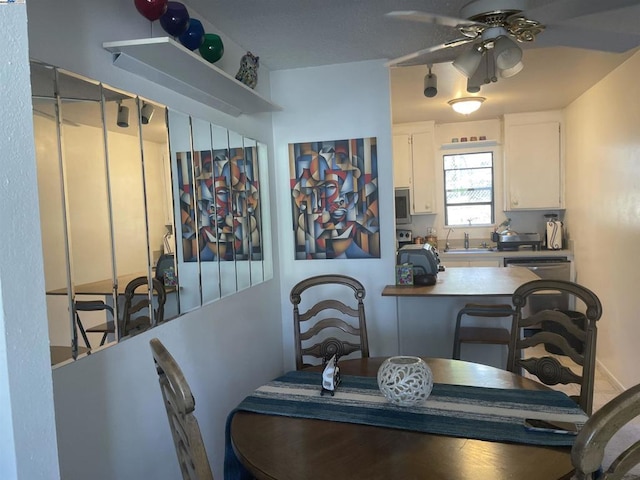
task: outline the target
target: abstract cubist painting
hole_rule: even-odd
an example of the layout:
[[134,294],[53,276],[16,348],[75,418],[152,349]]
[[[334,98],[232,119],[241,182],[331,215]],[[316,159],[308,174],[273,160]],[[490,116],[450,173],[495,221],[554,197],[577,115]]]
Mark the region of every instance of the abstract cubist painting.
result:
[[180,197],[182,246],[184,261],[223,261],[262,260],[261,242],[260,193],[257,152],[255,147],[236,148],[193,152],[193,163],[191,152],[177,152],[179,193]]
[[378,179],[376,137],[289,144],[290,184],[292,199],[293,223],[295,243],[295,258],[300,260],[380,258],[379,218],[378,205]]

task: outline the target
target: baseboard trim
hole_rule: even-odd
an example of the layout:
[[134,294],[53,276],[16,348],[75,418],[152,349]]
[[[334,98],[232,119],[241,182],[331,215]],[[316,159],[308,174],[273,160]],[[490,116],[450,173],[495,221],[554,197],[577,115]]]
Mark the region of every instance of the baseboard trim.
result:
[[627,390],[624,386],[607,368],[600,360],[596,359],[596,363],[597,367],[601,372],[617,390],[621,392]]

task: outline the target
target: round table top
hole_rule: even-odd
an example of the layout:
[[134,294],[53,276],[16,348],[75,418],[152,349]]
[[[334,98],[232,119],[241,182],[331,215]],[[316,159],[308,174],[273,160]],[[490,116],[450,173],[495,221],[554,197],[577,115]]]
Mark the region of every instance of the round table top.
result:
[[[323,480],[327,479],[372,480],[382,479],[451,480],[487,479],[496,480],[516,479],[520,480],[569,479],[573,470],[570,459],[570,448],[514,444],[459,438],[364,425],[267,415],[240,411],[234,414],[231,425],[231,441],[239,460],[257,479],[298,480]],[[434,358],[424,358],[432,370],[435,382],[439,383],[500,388],[547,389],[544,385],[506,371],[492,367],[458,360]],[[340,361],[340,375],[376,376],[379,367],[386,357]],[[321,371],[322,367],[315,367],[311,370]]]

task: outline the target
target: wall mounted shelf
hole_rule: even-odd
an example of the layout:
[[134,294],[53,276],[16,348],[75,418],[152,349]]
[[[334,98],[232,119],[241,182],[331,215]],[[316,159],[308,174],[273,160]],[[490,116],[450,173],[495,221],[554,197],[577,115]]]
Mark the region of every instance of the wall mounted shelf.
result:
[[441,150],[456,149],[461,149],[491,147],[499,145],[498,141],[494,140],[483,140],[479,141],[475,141],[459,142],[442,144],[440,147]]
[[242,114],[249,114],[278,111],[282,109],[216,66],[208,62],[168,36],[124,41],[104,42],[102,47],[112,53],[114,65],[221,111],[236,117]]

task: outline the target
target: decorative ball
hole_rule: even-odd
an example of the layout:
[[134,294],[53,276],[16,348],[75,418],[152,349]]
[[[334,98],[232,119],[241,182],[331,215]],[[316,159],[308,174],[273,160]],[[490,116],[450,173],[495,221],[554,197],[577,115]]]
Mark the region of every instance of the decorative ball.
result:
[[181,35],[188,29],[190,18],[186,6],[180,2],[172,1],[167,1],[167,11],[161,16],[159,20],[162,27],[169,35],[176,37]]
[[429,397],[433,387],[433,376],[431,371],[427,364],[419,357],[405,356],[395,356],[387,359],[383,362],[378,371],[377,378],[379,388],[382,393],[390,402],[402,406],[412,406],[424,401]]
[[135,6],[139,13],[149,20],[154,21],[158,19],[166,12],[168,0],[134,0]]
[[189,27],[184,33],[179,36],[179,40],[181,44],[190,50],[194,50],[200,47],[204,39],[205,32],[202,24],[199,20],[194,18],[190,18],[189,23]]
[[224,48],[223,43],[220,37],[216,34],[206,33],[202,44],[199,48],[199,52],[204,59],[211,63],[213,63],[221,59],[224,53]]

